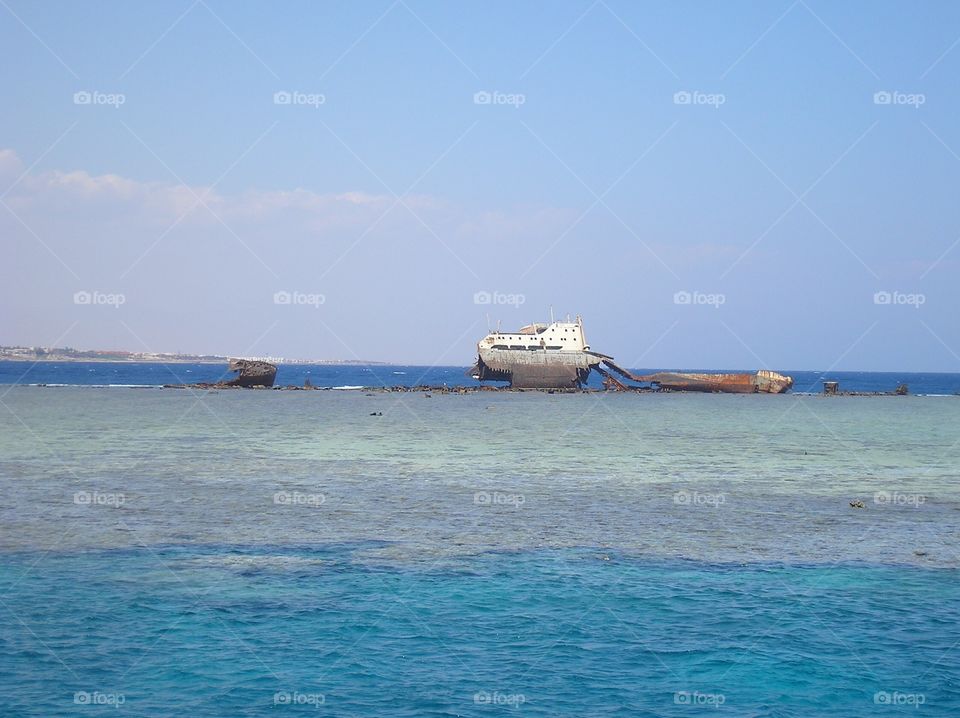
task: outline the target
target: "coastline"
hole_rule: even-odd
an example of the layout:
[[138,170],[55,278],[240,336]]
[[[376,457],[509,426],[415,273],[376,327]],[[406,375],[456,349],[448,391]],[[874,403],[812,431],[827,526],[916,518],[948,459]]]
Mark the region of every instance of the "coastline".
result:
[[[16,357],[4,356],[0,358],[0,363],[26,362],[31,363],[91,363],[142,364],[193,364],[214,365],[223,364],[229,361],[230,357],[212,357],[196,358],[188,356],[149,358],[142,357],[134,358],[110,357],[71,357],[65,356],[43,357]],[[288,365],[357,366],[392,366],[391,362],[358,360],[278,360],[273,363],[283,366]]]

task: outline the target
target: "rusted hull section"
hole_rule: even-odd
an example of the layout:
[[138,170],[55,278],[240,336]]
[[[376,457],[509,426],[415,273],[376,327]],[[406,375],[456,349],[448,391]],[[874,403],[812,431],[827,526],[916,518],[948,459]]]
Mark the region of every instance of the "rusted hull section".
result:
[[668,373],[658,373],[641,377],[641,381],[657,385],[662,389],[674,391],[709,392],[738,393],[755,393],[759,390],[754,382],[754,375],[748,374],[725,374],[711,375]]
[[663,372],[647,375],[636,375],[606,360],[605,364],[619,374],[634,382],[651,384],[662,390],[675,391],[718,393],[770,393],[777,394],[787,392],[794,384],[792,377],[767,370],[761,370],[755,373],[722,374]]
[[277,370],[276,366],[267,362],[236,359],[231,359],[228,366],[230,371],[239,373],[235,378],[225,383],[226,386],[248,387],[272,387],[275,381]]

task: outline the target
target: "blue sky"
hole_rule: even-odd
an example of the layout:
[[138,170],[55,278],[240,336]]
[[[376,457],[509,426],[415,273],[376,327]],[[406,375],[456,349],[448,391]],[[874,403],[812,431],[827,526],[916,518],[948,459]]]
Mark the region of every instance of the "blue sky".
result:
[[[632,366],[795,369],[960,370],[960,324],[955,317],[960,250],[958,89],[960,6],[948,2],[578,3],[251,3],[199,2],[79,4],[4,0],[1,10],[0,200],[2,343],[467,365],[490,321],[509,328],[557,314],[582,313],[592,346]],[[77,304],[77,291],[102,299]],[[276,304],[278,291],[295,299]]]

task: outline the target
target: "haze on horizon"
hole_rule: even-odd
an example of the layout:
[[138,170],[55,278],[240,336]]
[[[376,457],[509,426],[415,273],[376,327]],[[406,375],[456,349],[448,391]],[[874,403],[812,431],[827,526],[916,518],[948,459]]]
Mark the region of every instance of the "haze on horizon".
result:
[[0,116],[1,344],[469,365],[488,324],[509,329],[555,315],[582,314],[590,344],[625,366],[926,371],[960,371],[957,273],[960,268],[959,130],[960,6],[943,1],[918,6],[907,2],[632,3],[603,0],[539,5],[396,2],[246,5],[209,0],[134,5],[7,2],[0,7],[1,83],[6,109]]

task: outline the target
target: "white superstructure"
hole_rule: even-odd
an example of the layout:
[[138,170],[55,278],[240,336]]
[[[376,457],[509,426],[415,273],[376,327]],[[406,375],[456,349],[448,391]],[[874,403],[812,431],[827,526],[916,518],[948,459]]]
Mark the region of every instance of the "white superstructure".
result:
[[498,330],[486,335],[478,344],[478,349],[482,354],[486,350],[494,349],[507,350],[520,350],[589,351],[590,348],[586,341],[581,317],[577,316],[576,320],[556,321],[549,324],[535,323],[527,325],[515,332],[502,332]]

